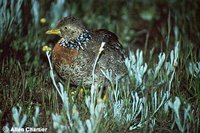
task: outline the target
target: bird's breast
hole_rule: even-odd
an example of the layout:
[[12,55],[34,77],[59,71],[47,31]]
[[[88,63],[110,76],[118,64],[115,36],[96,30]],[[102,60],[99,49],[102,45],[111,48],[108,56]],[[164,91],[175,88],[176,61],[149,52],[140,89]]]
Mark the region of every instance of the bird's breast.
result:
[[78,50],[76,49],[66,48],[59,45],[61,44],[57,43],[54,47],[53,50],[52,59],[54,62],[58,62],[64,64],[72,64],[74,60],[75,60],[78,55]]

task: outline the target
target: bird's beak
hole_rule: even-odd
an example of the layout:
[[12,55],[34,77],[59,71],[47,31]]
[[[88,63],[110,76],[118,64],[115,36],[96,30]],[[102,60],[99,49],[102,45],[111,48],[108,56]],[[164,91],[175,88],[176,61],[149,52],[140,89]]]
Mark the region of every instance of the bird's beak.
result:
[[46,34],[52,34],[61,35],[60,29],[53,29],[46,31]]

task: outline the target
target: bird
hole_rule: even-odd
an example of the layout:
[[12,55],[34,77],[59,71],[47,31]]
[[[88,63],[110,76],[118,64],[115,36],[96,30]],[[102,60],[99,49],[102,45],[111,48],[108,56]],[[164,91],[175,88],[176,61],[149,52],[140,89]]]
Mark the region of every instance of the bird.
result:
[[[46,34],[55,34],[60,36],[61,38],[55,45],[52,52],[52,62],[56,71],[61,78],[62,79],[70,81],[70,84],[75,85],[81,85],[87,87],[91,86],[94,82],[101,86],[107,86],[110,84],[103,73],[107,70],[112,72],[113,80],[115,75],[124,75],[126,72],[125,59],[127,56],[127,54],[118,40],[118,37],[113,32],[103,29],[90,30],[86,28],[80,19],[72,16],[67,16],[69,17],[64,17],[59,20],[55,28],[46,31]],[[95,72],[95,82],[93,79],[92,71],[94,66],[94,63],[100,48],[102,42],[105,42],[104,49],[100,55],[96,65]]]

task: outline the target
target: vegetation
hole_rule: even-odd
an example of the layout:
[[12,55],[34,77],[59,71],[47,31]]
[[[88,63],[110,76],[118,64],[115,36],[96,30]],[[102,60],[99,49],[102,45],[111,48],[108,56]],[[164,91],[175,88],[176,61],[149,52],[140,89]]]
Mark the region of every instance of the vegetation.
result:
[[[54,0],[42,1],[32,0],[31,2],[23,0],[0,1],[0,101],[0,128],[5,132],[9,132],[14,126],[22,129],[27,127],[44,128],[49,132],[142,132],[200,132],[200,49],[200,26],[199,21],[200,1],[195,1],[191,2],[187,0],[161,1],[146,0],[127,1],[111,1],[91,0],[74,1]],[[131,51],[125,61],[127,68],[128,76],[122,77],[113,74],[108,70],[104,72],[105,77],[111,82],[110,86],[106,88],[103,96],[100,95],[98,86],[94,83],[89,89],[81,86],[75,87],[67,83],[55,80],[53,68],[51,62],[51,50],[60,37],[49,36],[45,35],[45,31],[55,26],[57,21],[64,16],[75,16],[81,18],[88,28],[105,28],[117,34],[122,45]],[[111,76],[116,76],[114,82]]]

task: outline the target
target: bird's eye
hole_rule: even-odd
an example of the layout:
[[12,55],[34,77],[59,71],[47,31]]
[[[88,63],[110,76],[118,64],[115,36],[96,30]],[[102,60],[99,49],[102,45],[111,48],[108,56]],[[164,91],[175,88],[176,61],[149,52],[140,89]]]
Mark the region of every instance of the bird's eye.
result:
[[63,27],[66,29],[67,29],[67,26]]

